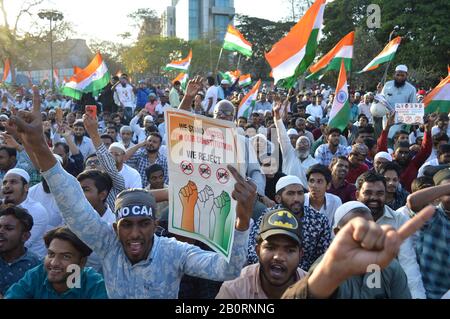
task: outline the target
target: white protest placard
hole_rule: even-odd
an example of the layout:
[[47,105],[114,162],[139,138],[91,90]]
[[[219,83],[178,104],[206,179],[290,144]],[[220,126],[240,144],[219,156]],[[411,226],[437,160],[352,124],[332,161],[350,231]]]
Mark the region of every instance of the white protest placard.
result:
[[236,127],[233,122],[217,120],[176,109],[165,111],[165,121],[167,128],[168,164],[169,176],[169,232],[203,242],[229,260],[233,241],[236,215],[236,201],[231,198],[231,194],[234,189],[235,180],[227,167],[229,163],[239,170],[239,164],[237,158],[237,137]]
[[396,103],[395,106],[395,122],[400,123],[412,125],[413,124],[422,124],[424,123],[423,119],[424,115],[424,103]]

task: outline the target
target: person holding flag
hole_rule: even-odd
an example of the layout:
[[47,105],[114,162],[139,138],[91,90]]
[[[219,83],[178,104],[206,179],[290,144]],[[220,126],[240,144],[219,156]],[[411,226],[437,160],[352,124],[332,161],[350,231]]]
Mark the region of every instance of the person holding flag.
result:
[[341,67],[337,84],[335,96],[330,113],[328,126],[331,128],[337,128],[343,131],[345,130],[351,117],[350,110],[349,95],[348,91],[347,78],[346,74],[344,61],[341,61]]

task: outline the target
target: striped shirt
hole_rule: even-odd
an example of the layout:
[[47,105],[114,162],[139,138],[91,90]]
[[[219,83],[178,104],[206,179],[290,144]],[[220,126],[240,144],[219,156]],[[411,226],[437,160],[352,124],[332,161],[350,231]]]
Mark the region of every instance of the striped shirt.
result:
[[442,204],[438,206],[434,215],[420,231],[416,244],[416,248],[418,260],[427,297],[433,299],[440,299],[450,288],[450,217],[444,212]]
[[113,212],[116,210],[114,205],[116,197],[119,193],[125,189],[125,182],[123,177],[117,169],[116,164],[114,159],[107,149],[103,143],[97,148],[96,153],[97,157],[103,169],[111,178],[113,182],[113,186],[110,191],[107,198],[106,202]]

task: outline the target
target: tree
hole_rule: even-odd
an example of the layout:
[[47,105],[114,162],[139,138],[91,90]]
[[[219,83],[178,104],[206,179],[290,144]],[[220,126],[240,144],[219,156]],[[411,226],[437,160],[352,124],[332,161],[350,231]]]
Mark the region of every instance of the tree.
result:
[[128,14],[128,18],[132,19],[134,22],[134,27],[140,28],[139,29],[138,39],[147,36],[160,36],[161,32],[161,21],[157,14],[155,10],[150,9],[146,8],[141,8],[136,11],[132,13]]
[[[436,85],[439,79],[445,72],[450,54],[450,35],[447,30],[450,19],[448,13],[450,9],[450,3],[445,0],[440,0],[429,2],[414,0],[395,1],[385,0],[335,0],[327,4],[324,15],[323,37],[319,46],[319,52],[325,55],[344,35],[353,30],[357,30],[355,41],[353,71],[359,71],[378,54],[387,43],[394,26],[399,25],[399,30],[396,35],[402,36],[402,42],[388,74],[388,78],[392,76],[392,65],[400,64],[407,64],[410,71],[409,80],[418,86],[428,87]],[[378,70],[364,73],[360,75],[352,73],[353,84],[357,86],[362,85],[373,90],[381,79],[387,65],[382,65]],[[381,12],[381,29],[369,29],[367,25],[367,8],[369,4],[376,4],[380,6]]]
[[312,0],[284,0],[284,1],[289,12],[289,16],[286,19],[287,21],[296,22],[302,17],[307,10],[312,5],[314,1]]
[[19,23],[22,17],[26,15],[32,16],[35,8],[41,4],[44,0],[28,0],[23,2],[14,20],[13,25],[9,24],[7,7],[4,0],[0,0],[0,12],[1,10],[4,26],[0,28],[0,55],[10,58],[13,84],[15,81],[15,67],[18,55],[17,56],[18,44],[17,40],[19,36]]
[[122,56],[123,52],[128,48],[120,43],[109,41],[96,41],[92,40],[89,44],[90,49],[94,52],[100,52],[104,61],[107,65],[110,73],[112,75],[116,74],[119,71],[124,69],[124,65],[122,61]]

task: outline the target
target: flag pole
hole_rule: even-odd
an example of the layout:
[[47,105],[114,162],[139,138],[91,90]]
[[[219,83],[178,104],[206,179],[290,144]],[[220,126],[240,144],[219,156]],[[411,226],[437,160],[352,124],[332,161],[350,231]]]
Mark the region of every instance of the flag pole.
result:
[[[388,70],[392,61],[393,60],[389,61],[385,70],[382,80],[383,86],[385,85],[387,77]],[[393,30],[391,32],[389,36],[389,43],[391,42],[393,34],[397,31],[398,27],[399,26],[395,26]]]
[[216,67],[215,73],[217,73],[219,66],[219,65],[221,58],[223,50],[223,48],[221,48],[219,56]]
[[238,57],[237,70],[239,70],[241,60],[241,56],[240,53]]

